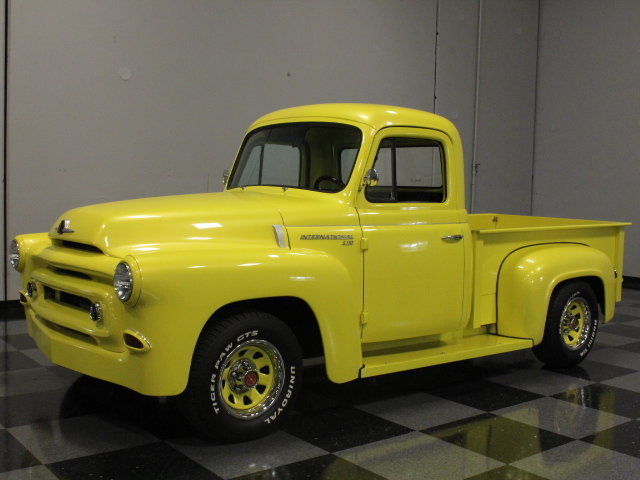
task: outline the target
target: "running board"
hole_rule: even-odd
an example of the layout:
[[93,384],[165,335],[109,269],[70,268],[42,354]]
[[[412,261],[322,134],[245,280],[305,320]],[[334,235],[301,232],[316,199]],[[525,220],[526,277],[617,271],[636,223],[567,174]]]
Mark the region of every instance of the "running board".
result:
[[360,377],[368,377],[441,364],[463,360],[513,351],[531,348],[533,344],[532,340],[506,337],[490,334],[482,334],[459,339],[454,342],[440,344],[429,348],[409,350],[405,348],[400,348],[395,351],[391,349],[371,353],[363,359],[364,365],[360,373]]

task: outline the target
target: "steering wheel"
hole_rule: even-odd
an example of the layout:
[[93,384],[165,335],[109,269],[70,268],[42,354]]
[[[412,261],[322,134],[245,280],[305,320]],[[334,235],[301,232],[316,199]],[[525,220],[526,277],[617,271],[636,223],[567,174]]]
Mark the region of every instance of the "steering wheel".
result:
[[324,181],[328,181],[332,182],[341,187],[344,187],[344,183],[342,181],[335,177],[330,175],[322,175],[315,180],[314,185],[314,189],[318,189],[321,182]]

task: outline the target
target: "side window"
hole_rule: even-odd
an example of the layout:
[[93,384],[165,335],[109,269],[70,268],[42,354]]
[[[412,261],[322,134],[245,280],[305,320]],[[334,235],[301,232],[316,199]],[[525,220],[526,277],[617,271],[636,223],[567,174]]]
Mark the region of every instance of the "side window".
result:
[[446,199],[445,190],[444,153],[440,144],[435,141],[421,138],[401,137],[385,138],[381,143],[375,159],[374,168],[378,174],[379,180],[377,185],[367,187],[365,193],[367,200],[374,203],[387,202],[416,202],[441,203]]

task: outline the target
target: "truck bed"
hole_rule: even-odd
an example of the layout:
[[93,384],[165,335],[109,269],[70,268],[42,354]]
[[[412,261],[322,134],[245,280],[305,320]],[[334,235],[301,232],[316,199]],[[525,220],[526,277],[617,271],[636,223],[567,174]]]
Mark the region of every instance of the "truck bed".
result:
[[468,221],[472,232],[484,235],[489,234],[526,231],[531,232],[536,231],[594,229],[628,226],[631,223],[561,218],[514,215],[484,213],[486,214],[468,214]]
[[472,232],[473,266],[474,275],[473,282],[472,321],[471,326],[476,327],[493,323],[496,317],[495,300],[499,270],[503,261],[511,252],[527,246],[552,243],[576,243],[590,246],[603,252],[610,258],[615,270],[619,273],[616,284],[616,299],[621,299],[622,273],[622,257],[624,241],[624,228],[628,223],[499,214],[469,214],[468,221]]

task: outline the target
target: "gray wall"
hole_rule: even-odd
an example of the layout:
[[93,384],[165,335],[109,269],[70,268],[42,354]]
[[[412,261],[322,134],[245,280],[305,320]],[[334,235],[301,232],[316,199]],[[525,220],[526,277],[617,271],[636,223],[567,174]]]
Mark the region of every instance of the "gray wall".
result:
[[535,152],[535,173],[533,193],[533,213],[537,215],[631,221],[636,224],[627,230],[625,275],[640,276],[640,163],[638,159],[640,148],[640,91],[637,84],[640,67],[640,3],[632,0],[623,1],[565,0],[561,2],[544,0],[542,4],[538,81],[538,101]]
[[533,156],[535,109],[537,39],[538,23],[538,2],[523,0],[484,0],[482,5],[477,113],[476,174],[472,211],[520,214],[530,214],[531,185]]
[[[4,88],[5,66],[5,12],[4,5],[0,2],[0,112],[4,112]],[[3,245],[5,240],[4,223],[4,194],[5,182],[0,183],[0,235],[0,245]],[[5,161],[3,148],[4,142],[4,115],[0,113],[0,169],[4,169]],[[4,300],[5,279],[5,275],[0,275],[0,300]],[[6,253],[2,259],[3,268],[6,270]]]
[[476,93],[480,3],[476,0],[460,0],[456,1],[440,1],[438,7],[438,20],[436,87],[435,112],[448,118],[454,122],[459,130],[462,138],[465,157],[465,167],[467,190],[467,207],[470,207],[471,192],[470,184],[474,144],[476,101]]
[[[10,45],[7,180],[7,235],[46,230],[61,211],[81,205],[133,197],[220,190],[220,173],[230,165],[246,126],[259,115],[281,107],[310,103],[341,101],[385,103],[435,111],[452,119],[461,130],[466,156],[467,182],[469,186],[474,156],[480,165],[476,179],[476,209],[528,214],[530,193],[538,0],[416,0],[412,1],[332,0],[315,1],[277,0],[224,2],[209,0],[106,0],[12,0],[10,6]],[[16,298],[17,274],[8,269],[8,299]]]
[[[133,197],[219,190],[221,171],[229,166],[246,127],[257,117],[277,108],[308,103],[340,101],[383,103],[433,110],[435,55],[436,0],[392,2],[350,1],[266,1],[148,0],[144,1],[22,0],[11,3],[9,91],[8,234],[47,230],[57,215],[67,209],[86,204]],[[17,274],[9,272],[9,298],[16,298]]]

